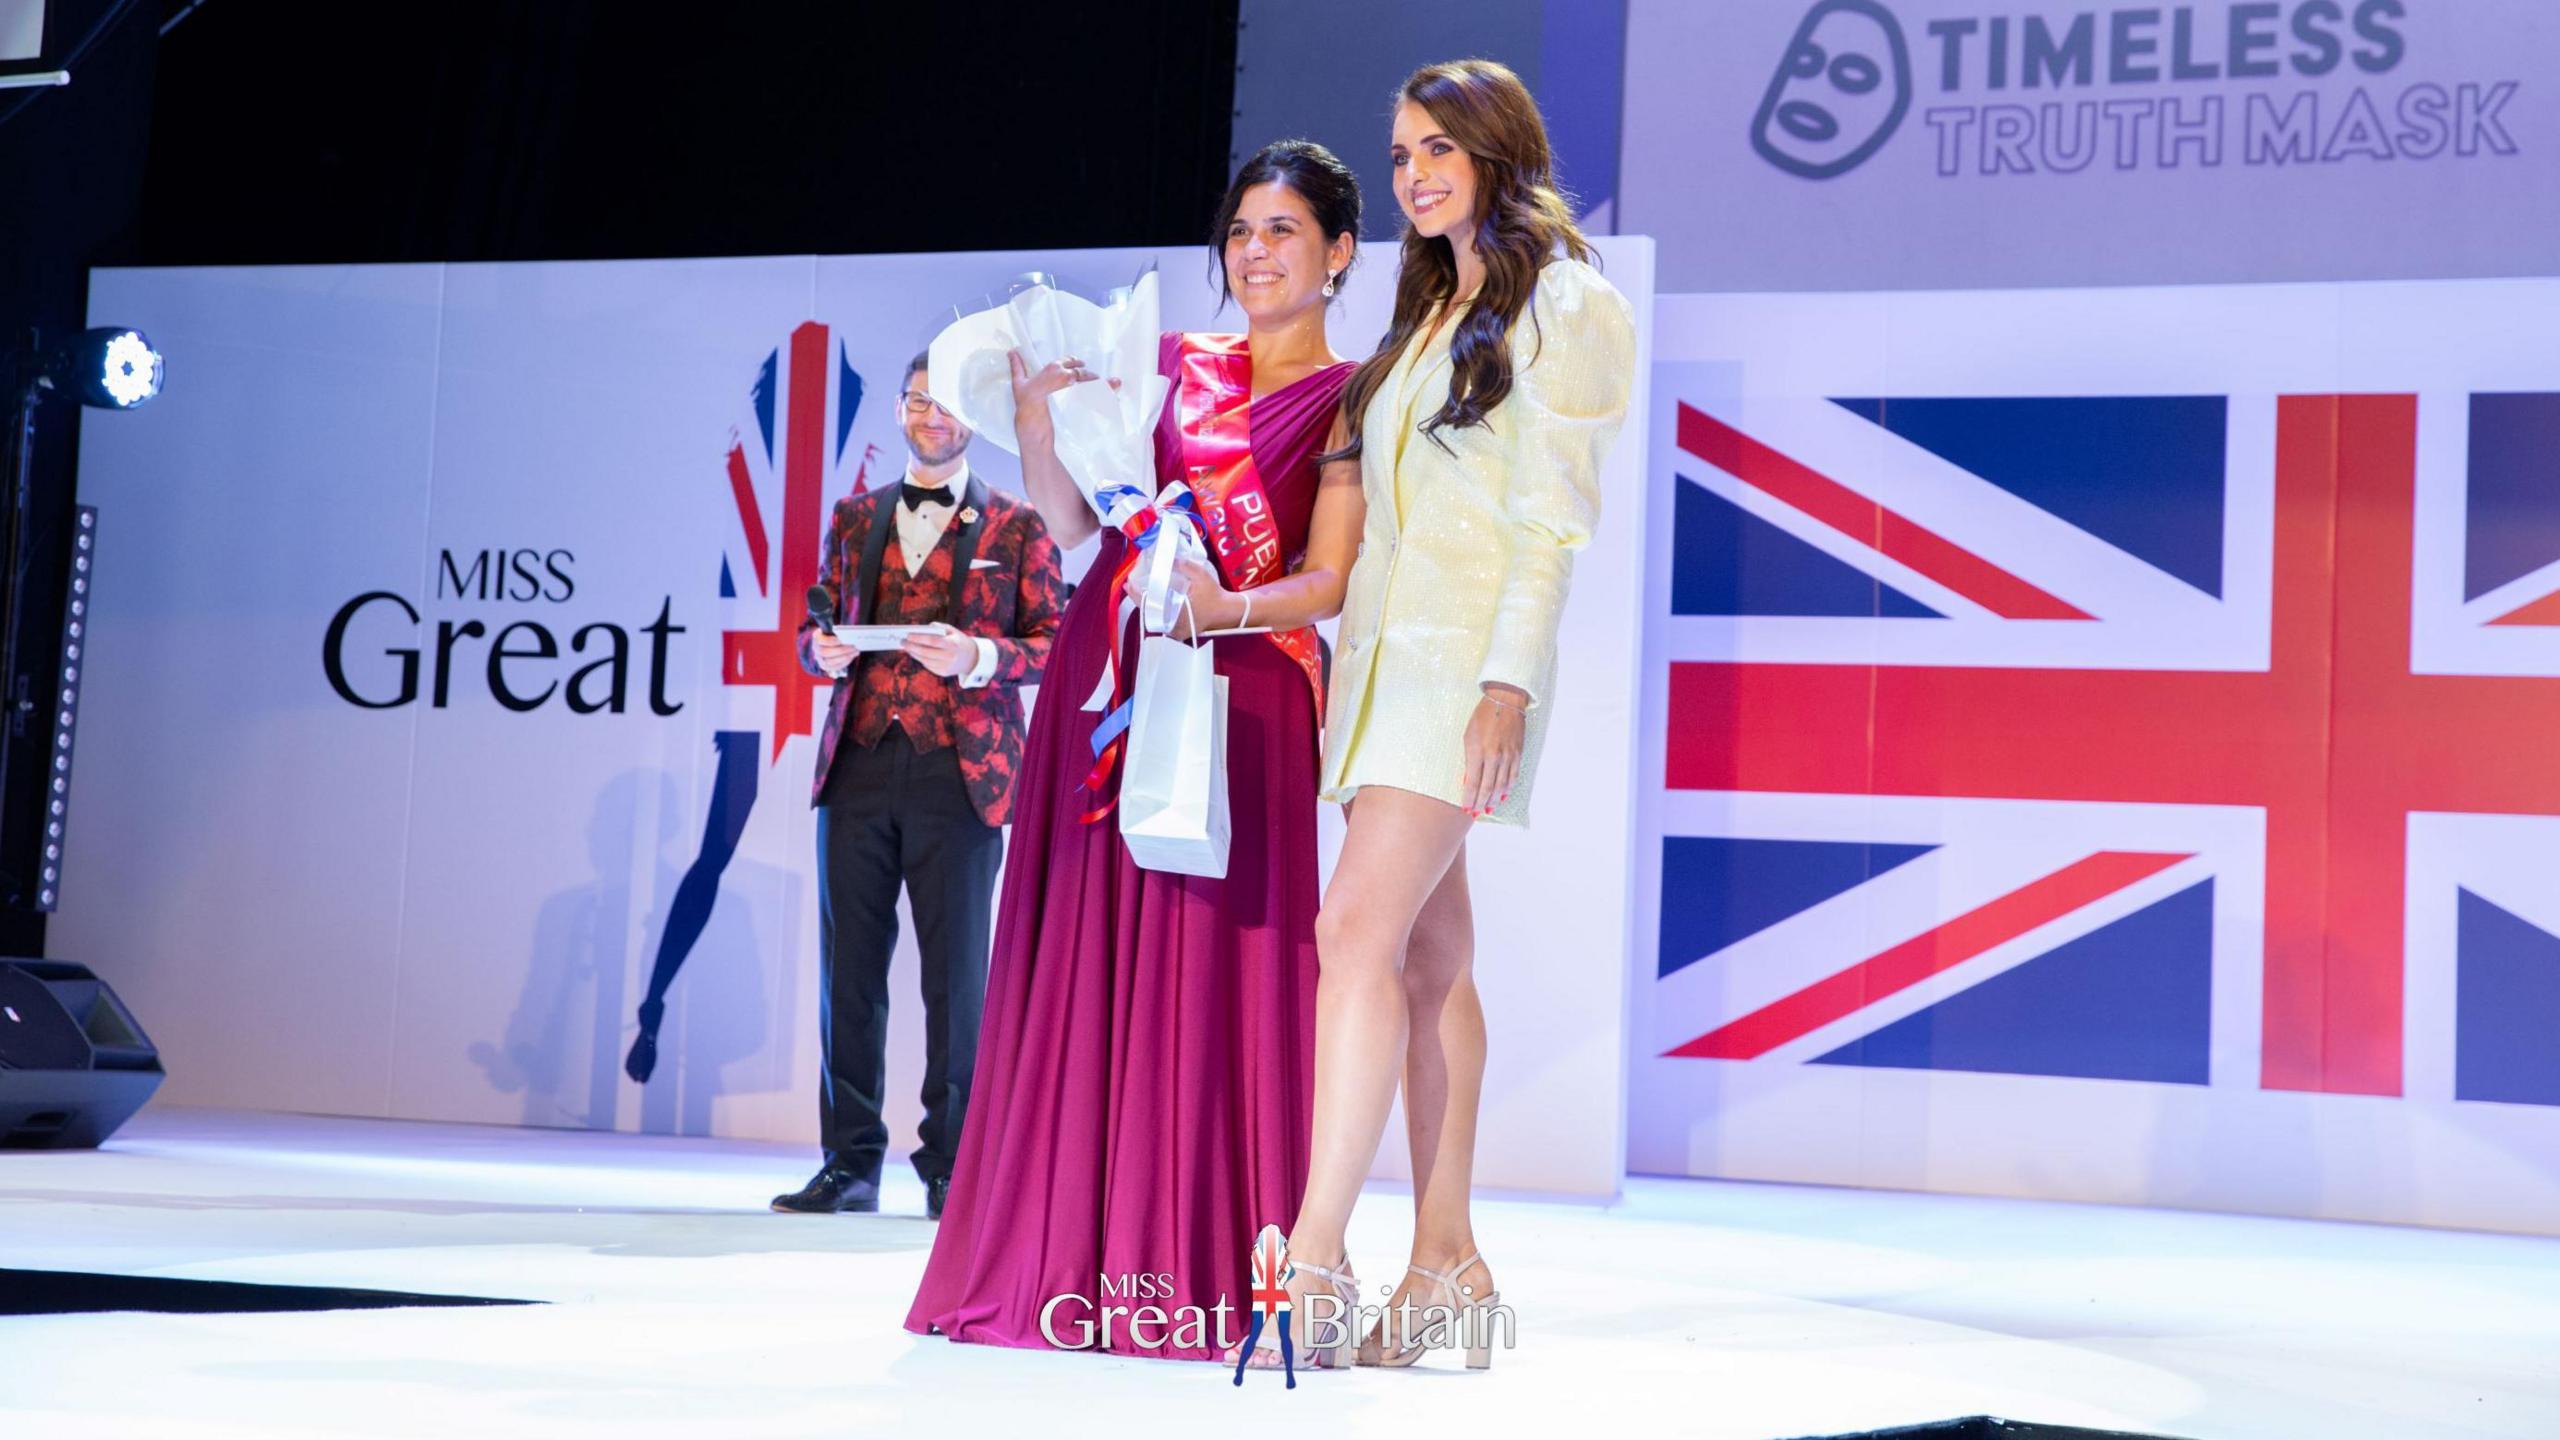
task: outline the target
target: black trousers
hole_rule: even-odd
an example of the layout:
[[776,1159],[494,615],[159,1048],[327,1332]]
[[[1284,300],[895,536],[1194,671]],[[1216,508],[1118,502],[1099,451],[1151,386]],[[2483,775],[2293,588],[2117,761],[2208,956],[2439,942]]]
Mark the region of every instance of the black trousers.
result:
[[889,1135],[882,1117],[890,960],[898,937],[897,895],[904,884],[917,929],[927,1044],[922,1093],[925,1114],[913,1163],[922,1179],[946,1178],[954,1166],[974,1071],[1003,831],[981,819],[965,791],[955,750],[945,745],[922,753],[895,725],[873,746],[846,745],[836,756],[818,809],[817,850],[821,916],[822,1144],[828,1161],[876,1182]]

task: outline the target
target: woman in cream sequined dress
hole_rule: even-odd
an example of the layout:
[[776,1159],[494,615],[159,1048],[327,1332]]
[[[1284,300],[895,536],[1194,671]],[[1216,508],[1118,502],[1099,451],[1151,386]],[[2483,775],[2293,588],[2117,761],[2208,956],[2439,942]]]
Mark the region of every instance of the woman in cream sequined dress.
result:
[[[1361,1363],[1407,1365],[1431,1347],[1464,1342],[1471,1366],[1490,1361],[1478,1323],[1499,1299],[1473,1238],[1468,1207],[1486,1031],[1471,971],[1474,948],[1464,849],[1474,823],[1525,824],[1557,668],[1556,638],[1574,551],[1587,543],[1598,515],[1600,466],[1622,422],[1634,376],[1635,340],[1630,303],[1602,277],[1553,182],[1551,151],[1534,101],[1509,69],[1467,60],[1421,69],[1399,91],[1391,147],[1395,195],[1409,221],[1391,331],[1345,387],[1343,405],[1367,500],[1361,553],[1350,577],[1330,682],[1322,782],[1326,797],[1348,804],[1346,837],[1318,919],[1319,980],[1311,1168],[1288,1248],[1303,1344],[1336,1365],[1355,1354],[1351,1339],[1329,1347],[1307,1297],[1355,1293],[1342,1238],[1402,1074],[1415,1178],[1416,1222],[1410,1267],[1391,1304],[1412,1303],[1417,1324],[1383,1323],[1355,1342]],[[1428,1307],[1468,1317],[1460,1327],[1429,1325]]]

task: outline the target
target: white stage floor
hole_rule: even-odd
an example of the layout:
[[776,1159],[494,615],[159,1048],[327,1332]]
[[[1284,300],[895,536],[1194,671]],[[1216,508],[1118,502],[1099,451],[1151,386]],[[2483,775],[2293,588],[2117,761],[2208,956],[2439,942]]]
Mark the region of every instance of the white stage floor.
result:
[[[913,1176],[893,1168],[883,1216],[785,1217],[763,1205],[806,1177],[812,1157],[780,1146],[155,1108],[97,1153],[0,1152],[0,1266],[532,1298],[546,1306],[253,1315],[112,1314],[0,1319],[0,1437],[547,1436],[1171,1436],[1300,1431],[1435,1439],[1494,1435],[1796,1437],[1979,1413],[2216,1440],[2410,1440],[2462,1436],[2560,1437],[2560,1241],[2162,1212],[1778,1186],[1638,1179],[1609,1207],[1508,1200],[1481,1205],[1479,1234],[1520,1317],[1520,1345],[1473,1374],[1444,1352],[1424,1371],[1250,1376],[1240,1392],[1213,1366],[959,1346],[899,1329],[931,1236]],[[1401,1269],[1410,1202],[1374,1186],[1352,1233],[1354,1262],[1380,1280]]]

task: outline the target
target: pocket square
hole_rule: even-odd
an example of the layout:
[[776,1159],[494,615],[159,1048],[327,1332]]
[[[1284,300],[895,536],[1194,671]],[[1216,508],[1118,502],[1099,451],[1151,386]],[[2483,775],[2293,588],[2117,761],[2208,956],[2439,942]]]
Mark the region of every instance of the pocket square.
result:
[[970,568],[974,570],[998,568],[1002,562],[992,559],[973,559],[970,563]]

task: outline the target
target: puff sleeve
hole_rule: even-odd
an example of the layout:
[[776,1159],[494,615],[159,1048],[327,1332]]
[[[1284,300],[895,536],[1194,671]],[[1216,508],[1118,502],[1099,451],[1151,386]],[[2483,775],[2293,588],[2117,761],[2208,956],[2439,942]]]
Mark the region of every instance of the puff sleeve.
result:
[[1589,543],[1600,510],[1600,468],[1624,420],[1634,376],[1636,345],[1631,304],[1594,269],[1580,261],[1559,257],[1539,274],[1529,316],[1513,330],[1514,380],[1505,405],[1507,473],[1504,478],[1508,555],[1479,682],[1514,685],[1542,704],[1538,689],[1551,664],[1574,551]]

